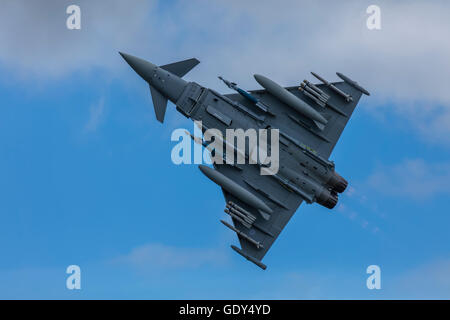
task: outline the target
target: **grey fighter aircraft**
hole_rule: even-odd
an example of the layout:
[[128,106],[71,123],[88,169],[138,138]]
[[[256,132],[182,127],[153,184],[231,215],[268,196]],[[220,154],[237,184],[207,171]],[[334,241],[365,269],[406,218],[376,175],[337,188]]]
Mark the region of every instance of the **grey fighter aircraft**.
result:
[[168,100],[174,103],[179,112],[194,121],[202,121],[203,129],[215,128],[225,133],[225,129],[274,128],[279,129],[279,171],[273,175],[260,175],[260,164],[231,165],[214,163],[213,168],[203,165],[199,166],[201,172],[222,188],[226,203],[225,211],[231,218],[232,223],[221,220],[223,224],[237,234],[241,248],[231,245],[232,249],[261,268],[266,270],[266,265],[260,262],[302,202],[312,203],[316,202],[325,207],[331,209],[337,204],[339,194],[347,188],[347,181],[336,172],[334,163],[328,159],[331,153],[354,110],[362,94],[370,93],[357,83],[341,73],[336,75],[344,81],[330,83],[315,73],[311,74],[322,83],[314,84],[305,80],[298,86],[283,88],[272,80],[260,75],[255,75],[255,80],[265,89],[246,92],[234,83],[219,77],[230,88],[238,92],[234,94],[222,94],[193,82],[187,82],[181,78],[200,62],[196,58],[159,66],[125,53],[120,53],[125,60],[149,85],[157,121],[163,123]]

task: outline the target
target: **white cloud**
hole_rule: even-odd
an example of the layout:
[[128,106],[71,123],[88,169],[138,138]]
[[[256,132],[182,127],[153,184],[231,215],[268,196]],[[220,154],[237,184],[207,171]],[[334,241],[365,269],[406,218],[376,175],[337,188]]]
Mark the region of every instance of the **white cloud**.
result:
[[150,243],[133,249],[127,254],[114,259],[114,262],[122,264],[129,265],[138,269],[148,270],[149,269],[174,269],[197,268],[206,265],[221,265],[227,262],[228,257],[223,250],[211,248],[186,248],[170,246],[158,243]]
[[102,97],[98,102],[92,105],[90,109],[90,116],[84,128],[85,132],[92,132],[96,131],[98,127],[101,122],[104,115],[104,100]]
[[131,5],[126,2],[118,0],[105,1],[90,1],[82,0],[77,2],[81,9],[81,30],[68,30],[66,26],[66,20],[69,16],[65,9],[74,2],[67,0],[31,1],[17,0],[5,0],[0,3],[0,65],[4,65],[13,74],[29,81],[37,79],[42,80],[71,75],[74,71],[88,71],[95,67],[112,68],[121,60],[117,52],[121,48],[135,48],[139,45],[143,50],[149,50],[150,37],[146,34],[148,23],[148,15],[152,8],[153,1],[139,1]]
[[[373,2],[355,0],[342,2],[285,0],[282,4],[269,0],[240,1],[236,0],[207,2],[198,0],[173,2],[169,5],[162,1],[142,0],[132,4],[122,1],[78,1],[82,11],[82,30],[67,30],[65,26],[65,9],[71,1],[41,1],[7,0],[0,3],[0,65],[29,79],[49,79],[100,68],[114,74],[118,71],[131,72],[117,54],[119,49],[162,64],[194,56],[200,58],[202,64],[189,75],[203,84],[221,90],[225,89],[215,76],[221,74],[248,88],[258,88],[251,76],[254,72],[265,74],[284,85],[297,83],[304,78],[312,79],[308,71],[316,71],[330,80],[339,80],[333,72],[340,71],[358,81],[372,93],[372,97],[364,98],[364,105],[387,105],[413,124],[424,137],[433,142],[450,144],[450,134],[450,42],[446,41],[450,33],[450,21],[447,16],[450,9],[450,3],[446,1],[378,1],[381,11],[381,30],[368,30],[366,26],[366,8]],[[384,112],[379,107],[376,112]]]
[[388,167],[384,166],[377,169],[368,179],[368,185],[376,191],[387,195],[396,196],[402,196],[417,200],[421,200],[440,195],[450,195],[450,163],[428,163],[422,159],[407,159],[401,163]]
[[130,51],[161,63],[169,62],[174,55],[183,58],[193,55],[203,57],[205,74],[216,83],[217,71],[225,72],[254,86],[250,72],[267,73],[284,84],[306,77],[310,70],[315,70],[332,79],[337,79],[333,73],[339,70],[357,79],[380,98],[400,98],[404,100],[450,101],[448,86],[450,82],[450,44],[445,40],[450,32],[450,22],[446,17],[450,4],[442,1],[427,2],[417,1],[403,2],[379,1],[382,12],[382,31],[369,31],[366,26],[366,9],[370,2],[358,1],[338,2],[284,1],[282,6],[272,1],[246,1],[206,2],[202,1],[176,2],[164,9],[154,1],[140,1],[132,5],[119,0],[109,1],[107,5],[99,1],[78,1],[82,11],[82,31],[67,30],[65,25],[67,1],[28,2],[6,0],[0,6],[0,61],[43,74],[67,74],[77,69],[88,69],[94,66],[113,68],[120,64],[116,49]]
[[400,295],[405,299],[450,299],[450,259],[437,259],[417,267],[413,268],[397,278],[392,285],[395,291],[402,292],[397,295]]

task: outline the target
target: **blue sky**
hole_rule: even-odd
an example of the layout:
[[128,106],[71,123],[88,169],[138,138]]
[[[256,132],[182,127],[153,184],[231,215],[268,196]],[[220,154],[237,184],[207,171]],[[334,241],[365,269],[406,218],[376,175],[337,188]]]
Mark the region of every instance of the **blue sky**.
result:
[[[448,47],[439,40],[450,32],[449,22],[433,22],[448,5],[437,0],[426,5],[413,1],[408,7],[381,1],[382,31],[368,31],[365,27],[365,2],[336,8],[326,3],[301,5],[286,0],[286,8],[277,8],[270,2],[239,5],[235,2],[210,4],[142,1],[134,9],[121,1],[111,1],[107,11],[105,1],[79,2],[82,12],[82,30],[65,30],[66,2],[4,2],[0,11],[0,210],[0,298],[123,299],[251,299],[310,298],[333,299],[450,298],[450,207],[450,129]],[[309,78],[309,71],[316,70],[336,81],[335,70],[349,74],[373,93],[363,98],[331,157],[339,173],[351,182],[335,211],[316,205],[302,205],[263,261],[269,268],[264,272],[228,249],[238,241],[218,220],[225,218],[223,194],[192,165],[175,166],[170,160],[172,130],[180,127],[193,131],[193,124],[169,106],[164,126],[155,120],[148,88],[116,53],[120,49],[161,64],[197,56],[202,62],[186,78],[223,92],[229,92],[215,78],[219,73],[249,89],[259,87],[252,79],[253,72],[266,74],[288,86]],[[82,290],[66,290],[66,268],[73,263],[82,267]],[[382,267],[382,290],[366,289],[366,268],[373,263]],[[29,26],[31,15],[41,23]],[[18,34],[14,38],[8,30],[14,27]],[[415,21],[407,27],[400,21]],[[314,20],[325,21],[320,28]]]

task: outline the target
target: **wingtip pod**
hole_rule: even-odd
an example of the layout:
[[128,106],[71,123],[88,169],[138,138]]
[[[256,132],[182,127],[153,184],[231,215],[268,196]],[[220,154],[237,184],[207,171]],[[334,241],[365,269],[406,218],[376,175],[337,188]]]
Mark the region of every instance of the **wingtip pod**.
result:
[[358,90],[364,94],[368,96],[370,96],[370,93],[364,88],[355,81],[351,79],[343,74],[339,72],[336,72],[336,75],[340,78],[345,82],[351,86]]
[[263,201],[252,193],[218,171],[204,165],[199,165],[199,169],[205,176],[228,192],[247,204],[254,208],[259,209],[270,214],[274,211]]
[[266,270],[267,266],[260,261],[253,257],[249,255],[244,253],[242,250],[237,247],[233,245],[231,245],[231,247],[232,249],[243,257],[250,261],[259,267],[264,270]]

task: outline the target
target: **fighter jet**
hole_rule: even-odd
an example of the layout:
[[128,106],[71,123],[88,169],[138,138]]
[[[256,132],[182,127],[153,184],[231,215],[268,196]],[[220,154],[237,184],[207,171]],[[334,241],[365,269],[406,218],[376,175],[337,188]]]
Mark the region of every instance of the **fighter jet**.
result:
[[[302,202],[319,204],[331,210],[337,204],[339,195],[347,188],[348,182],[335,171],[335,164],[328,159],[362,95],[370,95],[368,91],[357,83],[341,73],[336,74],[344,81],[331,83],[315,73],[310,73],[321,82],[315,85],[305,79],[299,86],[283,87],[263,75],[254,75],[255,80],[265,89],[247,91],[239,88],[236,83],[220,78],[230,88],[238,92],[234,94],[222,94],[193,82],[187,82],[181,78],[200,62],[194,58],[169,64],[158,66],[147,61],[125,53],[119,53],[135,72],[148,83],[157,120],[163,124],[168,100],[175,104],[176,108],[182,115],[195,121],[202,121],[202,129],[215,128],[223,132],[227,129],[249,129],[274,128],[279,130],[279,171],[272,175],[260,175],[261,164],[236,165],[224,163],[213,163],[213,168],[199,164],[200,171],[222,189],[226,204],[225,212],[231,217],[231,223],[221,220],[223,224],[237,235],[241,248],[231,245],[233,250],[262,269],[266,269],[263,258]],[[203,143],[201,139],[193,137],[196,142]]]

